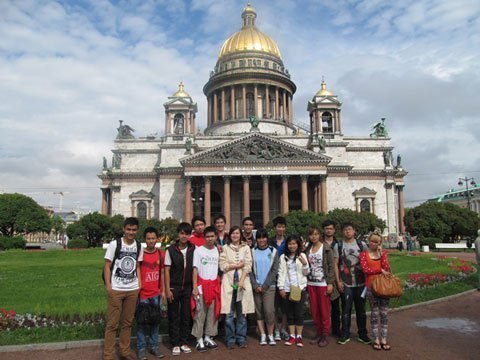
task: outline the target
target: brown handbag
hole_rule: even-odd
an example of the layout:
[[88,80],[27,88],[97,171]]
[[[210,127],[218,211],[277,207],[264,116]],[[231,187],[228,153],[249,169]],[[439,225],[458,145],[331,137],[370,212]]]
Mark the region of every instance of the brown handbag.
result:
[[402,285],[400,279],[396,276],[392,274],[387,275],[383,274],[376,275],[373,280],[371,285],[371,289],[374,295],[378,297],[389,298],[394,298],[402,296],[403,290]]

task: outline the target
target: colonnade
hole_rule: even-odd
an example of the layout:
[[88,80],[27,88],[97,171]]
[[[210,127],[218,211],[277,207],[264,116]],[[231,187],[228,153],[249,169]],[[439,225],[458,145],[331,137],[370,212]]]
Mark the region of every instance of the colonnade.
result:
[[[292,99],[292,93],[285,89],[277,86],[262,84],[255,84],[251,85],[243,84],[241,85],[232,85],[213,91],[207,96],[208,106],[208,126],[220,121],[239,119],[246,119],[253,115],[258,118],[283,120],[291,124],[293,118]],[[253,94],[253,107],[248,109],[247,92]],[[261,99],[261,105],[259,105],[259,99]]]

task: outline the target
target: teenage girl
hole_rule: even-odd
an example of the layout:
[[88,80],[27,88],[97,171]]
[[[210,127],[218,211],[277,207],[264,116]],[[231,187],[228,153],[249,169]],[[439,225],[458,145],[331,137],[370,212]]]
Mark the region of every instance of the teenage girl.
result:
[[371,312],[370,321],[374,340],[371,346],[376,350],[390,350],[390,346],[387,341],[388,323],[388,309],[389,299],[375,296],[371,290],[371,284],[375,276],[379,274],[391,274],[386,251],[381,249],[382,238],[378,230],[369,236],[369,242],[368,249],[364,251],[360,254],[360,261],[363,271],[366,276],[367,298],[370,302]]
[[[298,235],[289,235],[286,240],[286,246],[285,253],[280,257],[279,264],[279,270],[277,284],[281,298],[285,302],[285,306],[290,337],[284,344],[290,346],[295,344],[299,347],[303,347],[303,341],[302,336],[304,320],[304,305],[306,298],[307,277],[306,276],[309,272],[309,267],[307,258],[305,254],[301,252],[302,246],[302,241]],[[289,297],[292,286],[300,287],[301,291],[301,297],[300,301],[292,301]]]
[[310,343],[323,347],[328,345],[327,337],[329,333],[331,324],[330,315],[330,301],[339,297],[338,290],[334,292],[335,276],[333,251],[328,243],[324,243],[321,237],[319,228],[310,225],[308,232],[309,243],[305,251],[310,265],[310,272],[308,276],[307,288],[309,298],[311,315],[316,329],[317,335],[315,339]]

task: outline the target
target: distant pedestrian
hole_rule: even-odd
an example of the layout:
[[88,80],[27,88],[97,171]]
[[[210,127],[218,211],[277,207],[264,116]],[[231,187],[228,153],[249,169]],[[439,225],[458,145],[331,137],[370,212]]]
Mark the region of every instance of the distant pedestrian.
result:
[[139,263],[143,258],[143,251],[140,245],[135,239],[138,231],[139,223],[137,218],[130,217],[125,219],[123,227],[123,237],[109,243],[105,256],[104,277],[106,290],[108,295],[107,300],[107,321],[105,330],[104,345],[104,360],[115,360],[115,341],[117,328],[120,322],[120,332],[119,341],[121,358],[128,359],[133,359],[135,358],[130,349],[131,329],[140,287],[139,274],[140,272]]
[[371,290],[371,284],[376,275],[383,274],[390,275],[390,268],[387,256],[387,252],[381,248],[382,242],[382,238],[380,232],[374,232],[369,237],[369,245],[368,250],[363,251],[360,255],[360,261],[363,271],[366,276],[367,297],[370,303],[371,311],[370,321],[374,340],[372,345],[374,350],[390,350],[390,346],[387,341],[388,324],[388,320],[387,316],[388,312],[389,299],[376,296]]

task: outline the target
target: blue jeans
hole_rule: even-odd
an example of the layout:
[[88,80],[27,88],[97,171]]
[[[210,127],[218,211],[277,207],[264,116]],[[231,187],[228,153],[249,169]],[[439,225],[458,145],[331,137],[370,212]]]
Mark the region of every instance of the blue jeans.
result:
[[[226,315],[225,324],[225,334],[227,346],[233,346],[236,342],[240,345],[246,344],[247,326],[247,322],[245,314],[242,313],[242,305],[241,301],[236,301],[237,296],[237,292],[235,289],[233,292],[230,313]],[[234,317],[236,313],[236,322]]]
[[[150,329],[149,336],[149,349],[158,349],[159,329],[159,323],[154,325],[137,325],[137,347],[138,351],[146,350],[146,340],[145,331],[146,333],[149,327],[149,331]],[[158,296],[153,298],[145,299],[141,299],[139,303],[148,303],[150,302],[156,305],[160,304],[159,303],[160,297]]]

